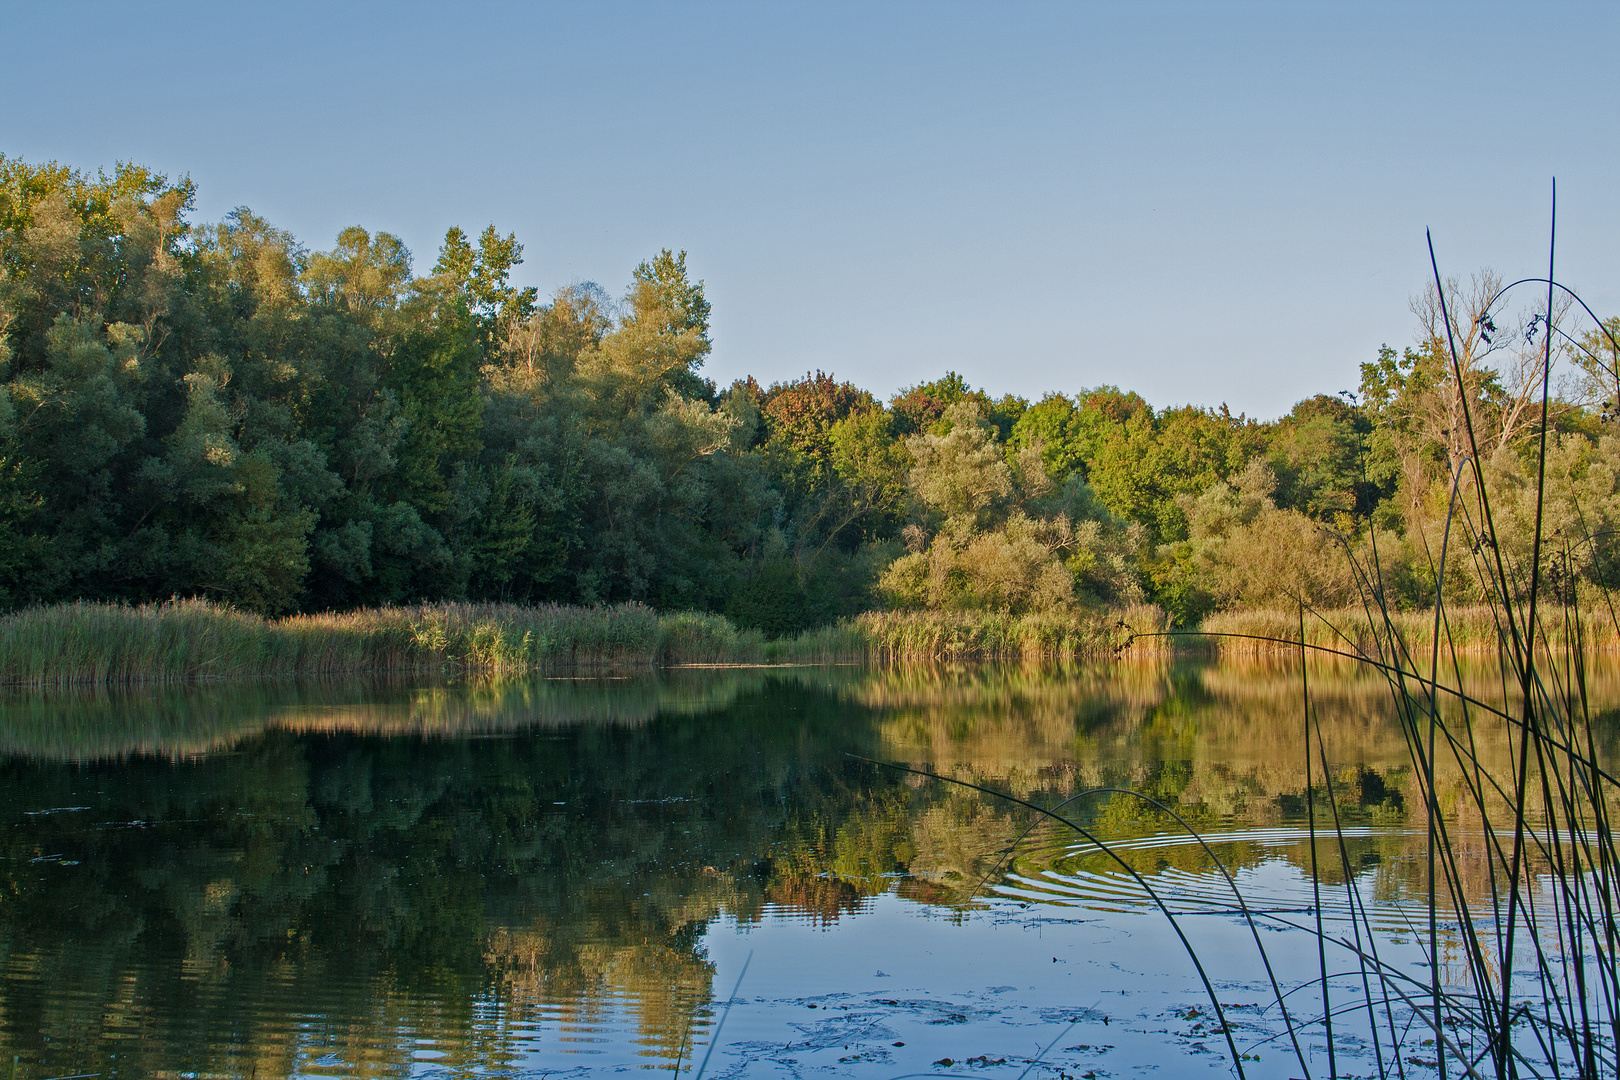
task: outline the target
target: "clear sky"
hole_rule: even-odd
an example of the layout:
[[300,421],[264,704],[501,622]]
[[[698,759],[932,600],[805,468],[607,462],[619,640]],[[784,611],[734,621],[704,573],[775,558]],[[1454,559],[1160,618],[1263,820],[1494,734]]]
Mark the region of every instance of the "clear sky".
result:
[[748,372],[769,383],[818,367],[884,394],[953,369],[998,395],[1116,384],[1161,405],[1194,401],[1274,417],[1308,394],[1356,387],[1357,363],[1414,335],[1406,300],[1428,276],[1423,228],[1433,227],[1443,270],[1465,274],[1486,265],[1513,276],[1544,271],[1550,179],[1560,186],[1560,275],[1603,313],[1620,312],[1620,62],[1620,3],[1599,3],[1009,3],[457,3],[0,3],[0,153],[93,169],[129,159],[196,180],[203,220],[246,204],[318,249],[350,223],[400,234],[425,272],[448,225],[515,232],[526,247],[520,280],[543,291],[587,279],[621,292],[634,265],[663,247],[685,249],[713,304],[711,377],[723,384]]

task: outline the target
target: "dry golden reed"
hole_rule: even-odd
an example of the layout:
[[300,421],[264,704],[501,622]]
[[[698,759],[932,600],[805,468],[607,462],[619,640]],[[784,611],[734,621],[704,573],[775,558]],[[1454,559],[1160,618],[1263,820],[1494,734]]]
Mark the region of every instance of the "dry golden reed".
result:
[[661,613],[637,603],[596,606],[447,603],[295,616],[272,620],[206,600],[180,599],[136,606],[84,601],[25,609],[0,618],[0,681],[17,686],[190,681],[455,671],[507,674],[540,670],[584,670],[700,664],[917,662],[944,659],[1044,659],[1112,655],[1130,644],[1134,653],[1163,647],[1162,639],[1136,636],[1164,630],[1165,619],[1159,608],[1014,616],[995,612],[876,612],[770,643],[757,631],[740,630],[722,616],[696,612]]
[[764,659],[764,641],[759,634],[739,631],[722,617],[697,613],[660,614],[641,604],[588,607],[448,603],[296,616],[274,621],[200,599],[136,606],[81,602],[26,609],[0,618],[0,682],[30,685],[173,681],[455,670],[502,673],[559,668],[601,668]]
[[[1389,628],[1412,656],[1427,655],[1434,644],[1435,616],[1433,610],[1390,611],[1386,613],[1377,609],[1343,608],[1304,613],[1305,644],[1318,648],[1372,656],[1378,654],[1377,642],[1388,641]],[[1225,655],[1259,655],[1296,648],[1300,637],[1300,616],[1297,611],[1250,610],[1219,613],[1205,618],[1197,633],[1182,637],[1190,644],[1199,640]],[[1489,654],[1504,646],[1499,611],[1487,606],[1446,607],[1441,631],[1442,653]],[[1620,631],[1613,616],[1606,608],[1580,612],[1580,639],[1583,649],[1605,651],[1620,649]],[[1556,652],[1563,650],[1571,639],[1570,626],[1563,621],[1563,611],[1539,625],[1541,643]]]

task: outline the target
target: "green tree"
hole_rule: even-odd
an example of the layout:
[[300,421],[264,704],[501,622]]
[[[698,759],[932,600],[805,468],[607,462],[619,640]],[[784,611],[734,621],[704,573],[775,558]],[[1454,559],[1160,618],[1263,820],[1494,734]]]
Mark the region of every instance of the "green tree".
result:
[[1281,507],[1299,510],[1318,520],[1330,520],[1338,514],[1368,514],[1379,492],[1363,476],[1364,444],[1369,425],[1358,411],[1339,398],[1320,394],[1300,402],[1274,428],[1267,457],[1278,478],[1277,502]]
[[1010,394],[994,400],[982,389],[973,389],[957,372],[949,371],[940,379],[901,390],[890,402],[896,431],[903,436],[927,432],[943,435],[944,413],[952,405],[967,401],[974,404],[981,418],[996,428],[999,439],[1006,440],[1029,404],[1023,399]]
[[1254,454],[1264,449],[1264,433],[1256,423],[1223,408],[1213,411],[1186,405],[1157,414],[1148,408],[1131,412],[1123,423],[1113,424],[1103,432],[1087,478],[1108,510],[1127,520],[1141,522],[1156,541],[1175,541],[1186,536],[1186,519],[1176,497],[1196,493],[1242,469]]
[[1106,512],[1075,475],[1055,491],[1033,448],[1009,463],[995,428],[978,416],[976,404],[966,399],[950,406],[940,418],[947,433],[912,435],[905,443],[914,460],[909,485],[926,512],[905,531],[908,550],[884,571],[878,588],[896,606],[935,608],[988,608],[1015,613],[1067,608],[1077,601],[1135,602],[1142,594],[1132,562],[1140,537]]

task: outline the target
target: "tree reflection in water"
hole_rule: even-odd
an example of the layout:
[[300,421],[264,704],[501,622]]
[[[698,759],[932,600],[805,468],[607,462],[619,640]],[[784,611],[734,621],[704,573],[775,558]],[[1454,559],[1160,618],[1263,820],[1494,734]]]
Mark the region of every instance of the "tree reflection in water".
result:
[[[235,687],[15,696],[0,703],[0,1054],[20,1056],[26,1077],[97,1071],[110,1075],[404,1075],[425,1059],[452,1070],[501,1070],[534,1053],[617,1045],[666,1066],[690,1050],[714,1018],[714,972],[704,934],[721,917],[746,927],[785,916],[836,929],[891,892],[959,919],[988,901],[978,886],[1032,821],[1015,807],[961,788],[873,767],[848,755],[896,761],[1051,804],[1090,786],[1127,787],[1153,795],[1222,836],[1216,851],[1233,868],[1310,863],[1305,843],[1270,831],[1303,813],[1304,767],[1296,746],[1298,675],[1288,667],[1163,660],[1106,667],[679,671],[622,680],[538,680],[464,684]],[[1405,746],[1388,715],[1386,684],[1347,669],[1325,669],[1312,680],[1356,853],[1386,903],[1422,883]],[[988,890],[1057,904],[1129,904],[1108,868],[1062,833],[1039,827]],[[1116,795],[1082,803],[1077,816],[1114,838],[1174,833],[1173,821]],[[1141,872],[1208,870],[1197,845],[1157,842],[1123,849]],[[1597,687],[1604,706],[1620,702],[1619,680]],[[1184,903],[1225,903],[1191,890]]]

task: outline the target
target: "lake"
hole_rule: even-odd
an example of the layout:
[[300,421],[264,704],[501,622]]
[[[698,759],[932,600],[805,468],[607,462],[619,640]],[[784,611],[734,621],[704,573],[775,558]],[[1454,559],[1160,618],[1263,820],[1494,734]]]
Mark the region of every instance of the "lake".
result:
[[[1213,984],[1249,1076],[1301,1076],[1254,939],[1259,935],[1298,1022],[1321,1014],[1316,937],[1295,927],[1365,907],[1387,960],[1427,979],[1414,931],[1427,833],[1412,809],[1411,764],[1380,678],[1326,668],[1311,679],[1346,842],[1319,845],[1311,878],[1298,666],[1165,658],[1112,666],[677,670],[626,678],[193,687],[84,693],[12,693],[0,700],[0,1076],[16,1056],[18,1077],[218,1077],[593,1076],[648,1069],[716,1077],[964,1075],[1087,1077],[1233,1075],[1226,1039],[1192,961],[1143,883],[1173,910]],[[1203,849],[1167,814],[1130,794],[1093,794],[1067,812],[1119,852],[1116,861],[1069,829],[968,783],[1047,807],[1089,787],[1131,788],[1174,806],[1212,845]],[[1341,1073],[1374,1074],[1360,981],[1333,979]],[[1230,869],[1260,929],[1251,932],[1210,855]],[[1326,1075],[1322,1028],[1307,1028],[1301,1050]],[[1595,683],[1609,732],[1620,685]],[[1373,1022],[1411,1023],[1409,1012],[1378,1005]],[[1414,1034],[1410,1076],[1429,1065]]]

